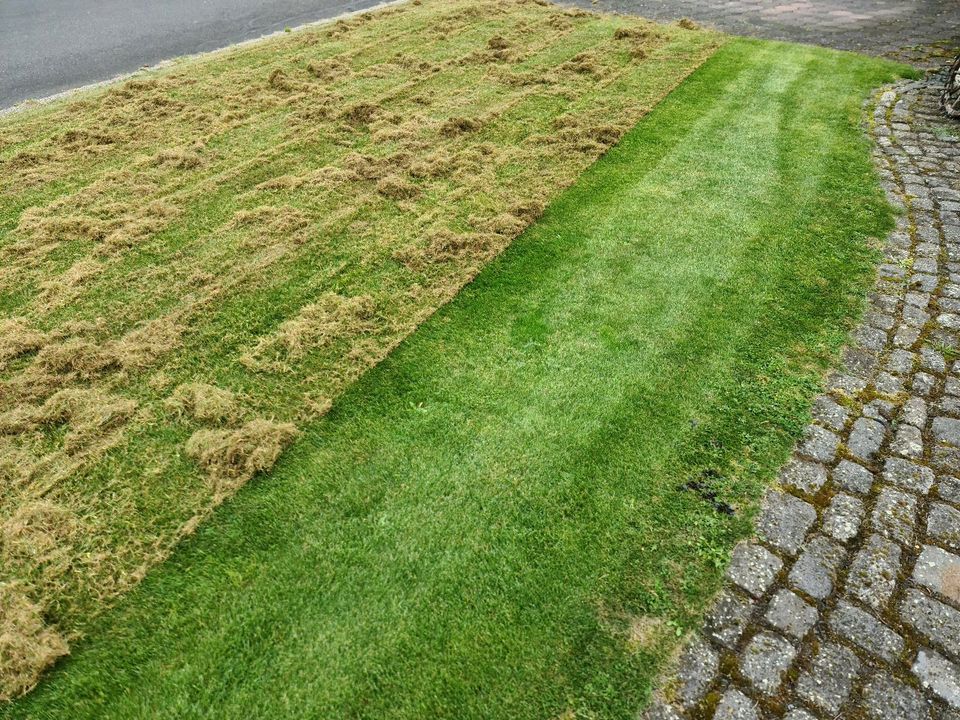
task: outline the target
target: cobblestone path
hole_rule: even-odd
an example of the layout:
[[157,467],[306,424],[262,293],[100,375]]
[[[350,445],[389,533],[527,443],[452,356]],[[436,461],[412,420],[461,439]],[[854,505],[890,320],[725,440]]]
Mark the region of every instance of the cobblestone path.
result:
[[830,377],[827,392],[815,400],[812,425],[762,504],[754,539],[735,548],[724,588],[697,636],[685,647],[675,674],[643,717],[651,720],[960,720],[960,358],[960,142],[935,110],[940,78],[901,84],[883,94],[871,117],[876,157],[890,201],[906,210],[890,238],[867,313],[844,356],[844,370]]

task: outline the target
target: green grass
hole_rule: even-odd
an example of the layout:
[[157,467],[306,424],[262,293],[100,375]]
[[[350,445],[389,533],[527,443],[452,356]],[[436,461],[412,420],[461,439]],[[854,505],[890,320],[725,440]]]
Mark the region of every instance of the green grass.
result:
[[465,285],[555,198],[724,41],[718,33],[522,0],[428,0],[404,3],[199,57],[0,119],[0,702],[31,688],[42,670],[220,503],[258,472],[268,469],[301,427],[317,419],[344,390]]
[[[579,718],[633,718],[681,631],[695,625],[735,540],[747,532],[753,503],[807,420],[809,402],[861,304],[877,255],[874,244],[893,224],[872,170],[860,123],[862,102],[872,88],[896,76],[896,65],[809,47],[740,40],[727,44],[651,113],[456,298],[342,396],[328,416],[312,424],[271,473],[249,484],[109,614],[34,693],[0,710],[2,718],[555,718],[570,710]],[[711,469],[719,496],[739,508],[735,518],[719,514],[681,484]]]

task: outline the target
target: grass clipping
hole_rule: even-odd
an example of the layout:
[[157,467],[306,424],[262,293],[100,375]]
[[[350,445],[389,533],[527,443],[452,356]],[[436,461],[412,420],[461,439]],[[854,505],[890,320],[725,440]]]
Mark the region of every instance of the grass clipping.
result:
[[81,95],[0,118],[0,523],[6,538],[0,570],[5,618],[0,696],[9,697],[31,686],[39,669],[66,651],[61,637],[72,638],[170,551],[180,537],[245,482],[273,465],[304,422],[323,415],[344,389],[454,295],[546,209],[547,205],[719,45],[713,33],[551,6],[541,0],[425,0],[399,5],[188,61]]

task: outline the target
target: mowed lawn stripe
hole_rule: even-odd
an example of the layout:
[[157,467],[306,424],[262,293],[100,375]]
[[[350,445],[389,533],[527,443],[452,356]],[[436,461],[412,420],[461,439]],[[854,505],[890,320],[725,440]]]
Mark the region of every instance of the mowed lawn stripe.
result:
[[[730,547],[747,532],[753,503],[807,420],[809,401],[861,305],[877,256],[874,241],[892,226],[860,128],[861,104],[870,89],[894,77],[898,68],[885,62],[808,47],[739,40],[725,46],[651,113],[456,298],[344,395],[325,418],[314,423],[269,474],[246,486],[117,608],[94,625],[87,640],[34,693],[0,710],[0,717],[527,718],[634,718],[680,631],[694,623],[718,581]],[[702,476],[738,514],[726,516],[681,486]]]

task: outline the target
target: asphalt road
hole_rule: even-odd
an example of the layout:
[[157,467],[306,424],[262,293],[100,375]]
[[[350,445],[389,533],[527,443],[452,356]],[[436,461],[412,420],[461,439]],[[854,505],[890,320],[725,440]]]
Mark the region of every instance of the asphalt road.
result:
[[369,7],[380,0],[0,0],[0,109],[26,99],[43,97],[62,91],[111,78],[180,55],[212,50],[288,27]]

